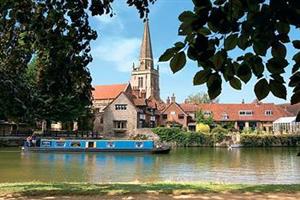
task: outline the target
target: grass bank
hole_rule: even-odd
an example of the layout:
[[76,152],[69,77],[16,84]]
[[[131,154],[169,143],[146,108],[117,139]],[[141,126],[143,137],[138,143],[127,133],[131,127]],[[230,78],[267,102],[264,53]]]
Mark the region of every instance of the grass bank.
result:
[[224,192],[235,193],[244,193],[248,192],[259,193],[300,193],[300,184],[280,185],[271,185],[267,184],[259,185],[233,184],[196,183],[176,183],[172,182],[150,183],[119,183],[101,184],[79,183],[54,183],[32,182],[28,182],[24,183],[0,183],[0,197],[4,197],[8,195],[12,197],[25,196],[47,196],[78,195],[82,196],[105,195],[141,194],[154,192],[162,194],[184,194],[207,193],[220,193]]

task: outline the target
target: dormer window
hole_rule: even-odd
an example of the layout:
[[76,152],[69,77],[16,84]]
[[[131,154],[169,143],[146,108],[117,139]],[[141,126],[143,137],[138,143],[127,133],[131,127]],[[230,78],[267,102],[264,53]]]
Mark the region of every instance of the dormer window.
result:
[[228,114],[227,113],[223,113],[222,116],[223,121],[224,120],[228,120],[229,118]]
[[202,113],[206,116],[211,116],[211,111],[207,111],[209,110],[205,111]]
[[265,110],[265,115],[268,116],[272,116],[273,114],[272,110]]
[[239,113],[240,116],[252,116],[253,115],[253,111],[251,110],[240,110]]

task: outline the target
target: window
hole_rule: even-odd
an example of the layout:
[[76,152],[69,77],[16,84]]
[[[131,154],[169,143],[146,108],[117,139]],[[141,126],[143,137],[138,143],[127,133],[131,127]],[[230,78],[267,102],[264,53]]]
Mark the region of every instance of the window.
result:
[[81,145],[81,143],[76,141],[77,142],[71,142],[71,147],[80,147]]
[[272,110],[265,110],[265,115],[268,116],[272,116],[273,114]]
[[184,119],[184,114],[178,114],[178,119]]
[[172,115],[176,115],[176,112],[175,111],[171,111],[170,114]]
[[228,120],[229,118],[228,114],[227,113],[223,113],[222,116],[223,121],[224,120]]
[[252,116],[253,115],[253,111],[251,110],[240,110],[239,113],[240,116]]
[[112,122],[114,123],[114,128],[117,129],[126,129],[127,127],[127,121],[123,120],[121,121],[116,121]]
[[145,120],[146,118],[145,114],[140,114],[140,118],[141,120]]
[[143,77],[138,77],[138,88],[143,88]]
[[116,104],[115,106],[115,110],[126,110],[127,109],[127,105],[125,104]]
[[202,113],[206,116],[210,116],[211,115],[211,111],[205,111]]
[[144,145],[143,142],[136,142],[135,145],[136,148],[143,148]]
[[59,147],[64,147],[65,146],[65,142],[60,141],[56,141],[56,146]]
[[167,114],[163,114],[162,117],[163,119],[167,119],[168,118]]

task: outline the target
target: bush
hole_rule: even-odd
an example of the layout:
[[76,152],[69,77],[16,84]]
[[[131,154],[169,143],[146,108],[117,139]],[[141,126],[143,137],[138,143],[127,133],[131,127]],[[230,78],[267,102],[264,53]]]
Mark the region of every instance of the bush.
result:
[[213,138],[211,134],[207,134],[196,132],[185,132],[178,128],[154,128],[153,131],[155,133],[159,136],[161,141],[171,143],[177,146],[182,146],[186,147],[191,146],[212,146],[214,145]]
[[196,132],[203,132],[207,133],[210,132],[210,128],[209,125],[202,123],[197,123],[196,126]]
[[259,147],[263,147],[282,146],[299,146],[300,144],[300,136],[299,134],[295,135],[265,135],[259,135],[243,134],[241,135],[241,139],[240,141],[243,146],[250,147],[255,147],[255,146]]

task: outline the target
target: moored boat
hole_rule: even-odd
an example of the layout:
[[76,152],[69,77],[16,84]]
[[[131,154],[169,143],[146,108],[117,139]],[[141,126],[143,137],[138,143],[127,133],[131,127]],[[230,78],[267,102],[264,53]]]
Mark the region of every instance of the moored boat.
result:
[[69,140],[41,139],[36,146],[32,146],[25,143],[23,149],[24,151],[41,152],[137,152],[154,153],[161,154],[170,152],[170,147],[162,145],[156,145],[154,141],[150,140]]

